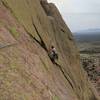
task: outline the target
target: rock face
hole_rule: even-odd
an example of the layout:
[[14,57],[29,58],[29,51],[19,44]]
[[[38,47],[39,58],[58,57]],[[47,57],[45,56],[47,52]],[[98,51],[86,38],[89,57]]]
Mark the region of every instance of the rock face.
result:
[[[80,66],[79,55],[72,36],[70,31],[64,22],[59,12],[55,6],[54,4],[50,3],[50,4],[45,0],[0,0],[0,100],[98,100],[98,96],[95,91],[92,87],[87,79],[83,70]],[[50,59],[48,55],[48,51],[51,45],[55,46],[59,54],[59,59],[56,64],[53,64]]]

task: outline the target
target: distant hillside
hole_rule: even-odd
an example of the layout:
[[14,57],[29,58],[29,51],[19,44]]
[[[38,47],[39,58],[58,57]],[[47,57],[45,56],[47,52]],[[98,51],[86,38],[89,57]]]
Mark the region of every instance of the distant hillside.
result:
[[100,41],[100,29],[90,29],[92,30],[87,30],[76,32],[75,31],[74,36],[77,42],[91,42]]
[[98,29],[88,29],[75,32],[73,33],[78,34],[92,34],[97,33],[95,34],[100,34],[100,29],[96,28]]

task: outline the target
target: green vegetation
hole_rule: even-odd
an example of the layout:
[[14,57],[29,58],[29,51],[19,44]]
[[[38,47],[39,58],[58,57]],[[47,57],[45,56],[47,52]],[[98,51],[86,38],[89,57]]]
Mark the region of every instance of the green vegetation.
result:
[[58,96],[54,96],[52,100],[60,100]]
[[18,33],[15,27],[13,27],[9,29],[9,30],[13,36],[14,37],[17,39],[20,35],[19,31]]

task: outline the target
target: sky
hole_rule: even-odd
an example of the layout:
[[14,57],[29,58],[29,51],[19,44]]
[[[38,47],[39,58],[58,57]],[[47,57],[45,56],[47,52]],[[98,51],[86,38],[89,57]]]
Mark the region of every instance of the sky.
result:
[[58,8],[60,11],[66,23],[72,32],[76,32],[82,30],[92,29],[96,29],[100,28],[100,0],[49,0],[47,1],[55,3]]

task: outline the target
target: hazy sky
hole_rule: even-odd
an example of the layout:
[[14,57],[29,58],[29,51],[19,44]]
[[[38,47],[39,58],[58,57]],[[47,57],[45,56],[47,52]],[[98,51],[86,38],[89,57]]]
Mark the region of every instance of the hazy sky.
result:
[[100,28],[100,0],[47,0],[50,2],[54,2],[56,4],[60,11],[64,19],[68,25],[71,30],[72,31],[74,32],[75,31],[87,29]]

